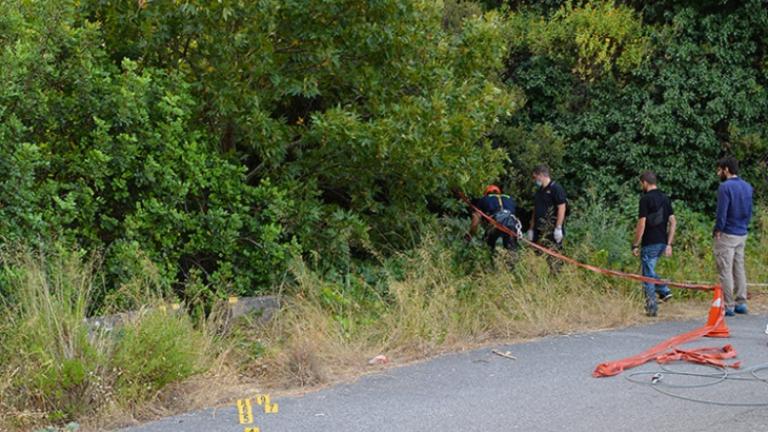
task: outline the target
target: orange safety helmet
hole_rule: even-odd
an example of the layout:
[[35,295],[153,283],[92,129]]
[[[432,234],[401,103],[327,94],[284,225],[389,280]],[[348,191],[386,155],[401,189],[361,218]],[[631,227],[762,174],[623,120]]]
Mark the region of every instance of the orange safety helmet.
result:
[[501,189],[497,186],[493,184],[489,185],[488,185],[485,190],[485,195],[492,194],[501,194]]

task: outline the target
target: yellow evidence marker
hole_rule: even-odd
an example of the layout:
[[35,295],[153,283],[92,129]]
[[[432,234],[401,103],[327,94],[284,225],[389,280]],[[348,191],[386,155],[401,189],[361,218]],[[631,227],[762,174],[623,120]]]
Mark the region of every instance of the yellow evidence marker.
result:
[[251,403],[251,399],[238,399],[237,402],[237,408],[240,420],[240,424],[253,424],[253,412]]
[[277,414],[279,411],[279,407],[277,403],[271,404],[271,400],[269,395],[260,395],[256,397],[257,404],[263,407],[265,414]]

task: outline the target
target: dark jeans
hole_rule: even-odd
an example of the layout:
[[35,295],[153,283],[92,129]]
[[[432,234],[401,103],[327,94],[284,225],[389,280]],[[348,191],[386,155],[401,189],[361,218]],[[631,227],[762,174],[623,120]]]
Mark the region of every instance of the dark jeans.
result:
[[486,238],[486,242],[490,248],[492,253],[494,251],[498,240],[501,236],[504,248],[511,250],[515,250],[517,247],[517,240],[508,234],[498,230],[493,227],[487,234]]
[[[562,253],[563,249],[563,242],[556,242],[553,230],[547,229],[548,234],[545,235],[542,231],[534,228],[534,243],[536,243],[551,250]],[[547,261],[551,271],[555,273],[559,272],[563,263],[557,258],[547,255]],[[542,252],[536,251],[537,254],[545,254]],[[563,232],[565,236],[565,230]]]
[[[666,248],[666,244],[654,244],[643,246],[641,250],[641,254],[642,272],[643,276],[658,279],[662,278],[655,273],[655,267],[659,258],[662,257]],[[644,293],[646,300],[646,308],[650,311],[655,311],[657,308],[656,293],[663,297],[671,292],[669,288],[666,284],[655,284],[643,282]]]

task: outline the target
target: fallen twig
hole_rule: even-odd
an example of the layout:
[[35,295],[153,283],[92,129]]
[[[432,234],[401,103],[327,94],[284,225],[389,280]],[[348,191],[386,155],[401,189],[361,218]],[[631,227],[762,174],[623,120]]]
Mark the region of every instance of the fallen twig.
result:
[[494,348],[491,352],[502,357],[507,358],[512,360],[516,360],[518,359],[514,356],[510,354],[512,353],[510,351],[502,352],[495,349]]

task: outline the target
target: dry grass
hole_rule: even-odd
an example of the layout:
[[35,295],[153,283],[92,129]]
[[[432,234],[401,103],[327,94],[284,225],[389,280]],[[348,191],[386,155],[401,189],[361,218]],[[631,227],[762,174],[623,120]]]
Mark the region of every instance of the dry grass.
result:
[[[661,320],[705,320],[709,304],[707,298],[678,300],[661,305],[661,318],[647,318],[642,313],[642,302],[623,287],[615,288],[605,279],[599,289],[606,290],[597,301],[587,293],[578,291],[579,283],[554,290],[555,284],[585,276],[564,268],[562,273],[550,279],[551,284],[540,291],[531,286],[526,296],[516,297],[515,284],[501,289],[511,279],[491,278],[498,284],[483,290],[482,300],[469,304],[457,302],[445,293],[435,296],[424,296],[426,285],[417,284],[418,290],[408,290],[410,280],[399,281],[398,289],[411,292],[398,302],[399,308],[389,311],[385,319],[349,338],[316,299],[301,295],[290,299],[274,320],[265,325],[251,324],[252,337],[271,347],[260,358],[250,358],[235,350],[224,351],[208,372],[169,387],[151,404],[138,411],[128,412],[120,408],[85,421],[83,431],[109,429],[194,410],[234,404],[235,400],[259,394],[293,395],[316,391],[334,383],[347,382],[367,374],[426,360],[441,354],[529,340],[548,335],[607,329],[639,324],[649,324]],[[458,307],[459,313],[470,313],[479,308],[488,308],[488,312],[476,317],[464,317],[465,327],[449,312],[446,319],[447,306]],[[768,312],[768,296],[758,296],[749,303],[756,313]],[[523,306],[525,302],[535,301],[542,308],[529,313],[509,314],[510,310]],[[368,366],[367,359],[384,352],[392,361],[382,366]],[[536,257],[527,257],[543,267],[536,271],[548,271],[547,264]],[[497,298],[494,302],[494,289],[500,289],[507,297]],[[564,302],[562,296],[570,293],[572,302]],[[408,332],[419,328],[421,336]],[[407,315],[401,320],[396,317],[401,312]],[[426,307],[428,311],[422,315],[417,312]],[[444,335],[435,339],[425,335]]]
[[[377,354],[385,354],[396,364],[403,364],[451,351],[457,351],[496,343],[517,341],[549,335],[612,328],[654,321],[643,315],[641,292],[638,285],[585,273],[581,270],[567,267],[552,273],[546,259],[531,253],[521,254],[519,265],[509,268],[501,257],[496,263],[497,271],[458,276],[450,271],[452,265],[450,252],[426,247],[410,259],[410,266],[405,278],[389,283],[390,294],[382,313],[366,325],[354,326],[352,331],[340,323],[354,320],[359,308],[352,308],[345,320],[336,319],[318,295],[320,281],[307,272],[298,274],[299,288],[272,322],[258,330],[258,338],[270,349],[255,363],[260,382],[272,389],[312,388],[382,368],[367,366],[367,360]],[[709,301],[704,297],[672,302],[661,307],[662,319],[705,318]]]
[[[216,317],[194,328],[202,339],[199,356],[207,359],[207,371],[167,386],[139,404],[106,403],[79,419],[86,430],[100,430],[206,407],[222,405],[254,394],[268,392],[279,394],[303,392],[386,368],[426,359],[443,353],[531,339],[548,335],[607,329],[668,319],[705,319],[710,301],[707,295],[686,295],[660,307],[660,319],[645,318],[640,284],[604,277],[566,266],[553,273],[546,258],[527,251],[513,260],[504,254],[496,260],[494,270],[484,269],[466,275],[456,270],[455,253],[428,239],[421,248],[402,258],[402,277],[390,277],[385,295],[368,286],[352,295],[327,296],[329,283],[299,264],[294,270],[295,282],[283,299],[283,306],[269,323],[241,321],[223,338]],[[72,276],[71,282],[52,279],[38,266],[26,286],[44,288],[33,293],[48,295],[61,290],[45,288],[47,284],[77,286],[91,283],[87,276],[92,270],[63,269]],[[10,426],[40,424],[51,414],[45,408],[14,410],[0,398],[0,412],[16,418]],[[666,274],[677,279],[712,273],[704,268],[710,264],[704,256],[688,262],[681,257],[679,266],[669,267]],[[75,295],[67,310],[72,312],[66,323],[71,327],[81,322],[85,300]],[[61,332],[62,326],[53,321],[36,326],[54,332],[50,337],[64,348],[73,341]],[[766,269],[755,252],[748,263],[751,278],[766,276]],[[768,296],[757,296],[749,303],[755,312],[768,310]],[[385,366],[369,366],[366,360],[383,353],[392,361]],[[0,394],[8,394],[10,380],[0,380]],[[57,302],[43,296],[45,311]],[[22,318],[50,314],[46,312],[18,315]],[[59,358],[70,355],[56,347]],[[756,249],[768,250],[763,239]],[[6,368],[3,374],[15,373]]]
[[[115,331],[91,328],[86,321],[86,314],[99,283],[96,257],[84,258],[77,252],[62,252],[45,255],[22,251],[2,258],[8,299],[0,307],[4,320],[0,325],[0,430],[33,430],[37,427],[117,413],[137,412],[161,396],[167,385],[179,382],[208,368],[213,342],[211,335],[203,328],[193,326],[189,315],[166,312],[158,308],[142,308]],[[158,299],[145,297],[144,304],[155,304]]]

